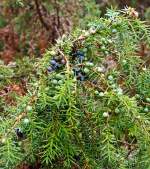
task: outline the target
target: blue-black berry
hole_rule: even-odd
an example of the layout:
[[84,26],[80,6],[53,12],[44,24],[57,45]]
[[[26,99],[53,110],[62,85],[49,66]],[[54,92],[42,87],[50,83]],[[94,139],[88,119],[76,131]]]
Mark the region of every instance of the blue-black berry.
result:
[[85,76],[81,73],[79,73],[77,77],[77,80],[84,81],[85,80]]
[[52,65],[56,65],[58,63],[53,59],[51,60],[50,61],[51,66]]
[[62,59],[61,62],[61,64],[65,65],[66,64],[66,60],[64,59]]
[[53,68],[49,66],[47,69],[48,72],[52,72],[53,70]]
[[15,128],[15,131],[18,138],[21,139],[25,138],[25,137],[23,133],[20,128]]

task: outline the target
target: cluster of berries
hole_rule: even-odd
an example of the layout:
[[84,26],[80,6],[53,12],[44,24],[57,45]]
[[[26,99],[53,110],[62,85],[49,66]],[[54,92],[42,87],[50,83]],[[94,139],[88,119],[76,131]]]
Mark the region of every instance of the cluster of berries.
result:
[[54,57],[52,57],[54,58],[50,60],[50,65],[47,69],[49,73],[50,72],[57,70],[62,67],[62,66],[66,64],[66,60],[64,58],[60,57],[56,57],[58,56]]
[[76,51],[71,53],[72,58],[74,61],[78,61],[76,62],[82,65],[80,66],[75,66],[77,67],[73,68],[74,76],[75,76],[77,80],[82,81],[86,80],[88,77],[89,76],[87,76],[90,71],[88,67],[92,67],[95,65],[91,62],[87,62],[83,63],[86,59],[85,57],[85,53],[79,50]]
[[150,98],[148,97],[147,97],[144,99],[143,99],[141,95],[137,94],[136,93],[135,97],[137,100],[145,100],[143,101],[147,103],[145,107],[143,108],[145,109],[142,109],[142,111],[145,110],[143,111],[147,113],[150,112],[150,108],[149,104],[150,102]]
[[[86,57],[85,52],[84,52],[80,50],[75,50],[70,53],[70,57],[71,56],[74,63],[73,66],[73,74],[76,78],[77,80],[82,81],[86,80],[87,79],[87,75],[90,71],[89,67],[93,67],[95,65],[91,62],[88,62],[82,63],[86,60],[85,55]],[[66,60],[63,57],[59,56],[53,56],[53,57],[50,61],[50,65],[47,69],[48,72],[52,72],[57,70],[61,68],[66,64]],[[62,84],[63,82],[63,77],[54,77],[56,78],[52,79],[52,84]],[[58,76],[63,76],[59,74]],[[80,66],[77,64],[81,64]]]
[[106,94],[104,92],[100,91],[100,93],[97,89],[95,92],[96,97],[97,96],[102,97]]
[[51,81],[52,84],[54,85],[59,84],[60,85],[64,83],[65,76],[61,74],[56,74],[56,75]]
[[[62,57],[58,56],[54,56],[50,61],[50,65],[47,69],[48,72],[52,72],[57,70],[64,66],[66,64],[66,60]],[[85,73],[83,69],[82,71],[82,67],[77,67],[79,68],[73,68],[73,75],[78,79],[76,80],[84,81],[86,78],[86,74],[87,70],[85,68]],[[70,55],[71,56],[73,61],[78,61],[76,62],[82,64],[85,58],[85,53],[81,51],[77,50],[75,52],[71,52]],[[63,77],[64,79],[63,75],[59,74],[55,76],[58,76],[53,79],[52,80],[52,84],[63,84]]]
[[80,64],[81,63],[82,63],[85,57],[85,56],[84,52],[78,50],[76,51],[71,53],[71,55],[73,59],[74,60],[78,60]]
[[102,39],[101,37],[101,43],[100,41],[101,45],[101,50],[105,55],[109,55],[109,52],[107,48],[108,45],[112,45],[113,43],[114,42],[110,39],[107,39],[103,37]]
[[115,83],[115,80],[113,76],[111,75],[109,75],[108,78],[108,82],[110,85],[110,86],[115,93],[119,95],[122,95],[123,94],[123,90],[120,86]]
[[74,68],[76,69],[73,69],[74,74],[77,79],[77,80],[82,81],[86,80],[87,76],[86,76],[85,72],[81,71],[83,70],[79,68]]

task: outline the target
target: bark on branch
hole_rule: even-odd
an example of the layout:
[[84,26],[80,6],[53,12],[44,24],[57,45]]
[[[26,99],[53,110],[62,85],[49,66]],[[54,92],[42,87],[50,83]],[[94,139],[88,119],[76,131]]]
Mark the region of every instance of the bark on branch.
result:
[[49,29],[49,25],[45,22],[41,12],[40,7],[39,0],[34,0],[36,8],[37,14],[38,12],[39,19],[41,23],[48,32]]

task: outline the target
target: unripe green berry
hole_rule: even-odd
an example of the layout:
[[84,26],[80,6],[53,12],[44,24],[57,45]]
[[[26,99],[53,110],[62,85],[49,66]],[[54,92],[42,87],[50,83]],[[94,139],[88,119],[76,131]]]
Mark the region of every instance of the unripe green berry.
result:
[[85,65],[88,66],[93,67],[95,65],[91,62],[86,62]]
[[29,123],[29,119],[27,118],[26,117],[23,121],[24,124],[28,124]]
[[88,63],[90,63],[89,66],[93,67],[94,65],[94,63],[90,62]]
[[94,93],[97,95],[99,95],[99,92],[96,90]]
[[150,98],[146,98],[146,101],[149,102],[150,102]]
[[105,71],[105,67],[96,67],[96,70],[100,73],[106,72]]
[[56,79],[63,79],[64,77],[64,76],[60,74],[56,74]]
[[85,32],[84,33],[85,36],[89,36],[91,34],[87,31]]
[[103,45],[101,48],[102,51],[105,51],[106,49],[105,45],[104,47]]
[[99,95],[101,97],[105,96],[104,95],[104,92],[100,92]]
[[81,140],[82,137],[82,133],[79,133],[79,137]]
[[144,109],[144,112],[149,112],[149,110],[146,106]]
[[51,84],[57,84],[59,82],[55,79],[54,78],[51,82],[53,83]]
[[112,29],[112,33],[117,33],[117,29]]
[[74,71],[72,69],[70,72],[71,75],[74,75]]
[[5,138],[7,137],[2,137],[1,142],[3,145],[5,143],[7,139]]
[[87,73],[91,72],[90,71],[88,68],[84,68],[84,72]]
[[141,95],[137,94],[134,96],[138,99],[141,97],[139,96]]
[[117,88],[117,93],[118,95],[122,95],[123,94],[123,90],[121,88]]
[[143,67],[142,70],[145,71],[148,69],[145,67]]
[[45,91],[49,91],[49,87],[47,87],[46,86]]
[[110,53],[107,51],[104,52],[106,56],[107,55]]
[[51,56],[56,55],[56,53],[53,49],[51,52],[50,50],[50,55],[53,55]]
[[112,84],[111,86],[114,90],[116,88],[116,84]]
[[112,81],[113,80],[113,76],[111,75],[110,75],[107,77],[109,78],[107,79]]
[[60,80],[59,79],[58,84],[62,85],[60,84],[63,84],[63,82],[64,81]]
[[142,117],[139,115],[135,118],[140,119]]
[[126,64],[127,62],[128,61],[124,59],[122,62],[124,63],[122,64]]
[[28,112],[32,111],[32,106],[28,105],[26,108],[27,113]]
[[121,112],[120,111],[117,107],[115,110],[115,114],[116,112],[117,114]]
[[114,42],[110,39],[108,39],[108,43],[111,44]]
[[18,145],[21,146],[22,144],[21,140],[20,142],[19,140]]
[[103,117],[109,117],[109,113],[108,112],[104,112],[103,115]]
[[4,77],[4,75],[0,75],[0,79],[3,79]]
[[104,43],[106,43],[106,38],[102,37],[104,38],[101,38],[101,41]]

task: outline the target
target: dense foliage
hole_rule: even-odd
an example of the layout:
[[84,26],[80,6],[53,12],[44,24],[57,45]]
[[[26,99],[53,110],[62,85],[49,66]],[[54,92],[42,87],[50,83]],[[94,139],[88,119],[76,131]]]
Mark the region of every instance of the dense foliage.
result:
[[[70,35],[65,35],[58,39],[56,45],[46,51],[42,60],[35,63],[33,67],[28,70],[30,72],[36,71],[35,75],[30,74],[26,88],[26,96],[23,91],[16,96],[16,101],[8,106],[6,101],[8,98],[4,97],[1,100],[0,137],[1,141],[0,146],[0,167],[10,169],[19,166],[20,163],[37,164],[42,168],[67,168],[116,169],[142,169],[140,168],[148,169],[150,166],[150,136],[149,132],[150,120],[149,114],[150,110],[150,61],[148,48],[150,47],[150,35],[149,28],[144,22],[139,20],[136,12],[131,7],[121,11],[108,10],[104,18],[93,19],[93,21],[86,24],[85,30],[77,29]],[[13,76],[13,70],[19,75],[19,71],[4,65],[0,71],[4,73],[1,76],[3,84],[8,83],[7,78]],[[14,93],[12,89],[12,99]],[[147,53],[142,47],[146,48]],[[19,86],[15,86],[18,90]]]
[[44,52],[47,47],[51,45],[56,43],[56,40],[64,34],[70,32],[73,28],[81,23],[84,25],[85,21],[90,20],[91,17],[98,16],[100,15],[100,12],[94,1],[88,0],[60,0],[62,1],[56,0],[12,0],[2,0],[0,3],[0,57],[7,63],[14,60],[14,58],[18,57],[27,56],[25,55],[31,56],[40,57]]

